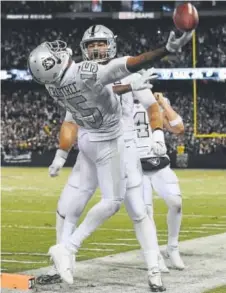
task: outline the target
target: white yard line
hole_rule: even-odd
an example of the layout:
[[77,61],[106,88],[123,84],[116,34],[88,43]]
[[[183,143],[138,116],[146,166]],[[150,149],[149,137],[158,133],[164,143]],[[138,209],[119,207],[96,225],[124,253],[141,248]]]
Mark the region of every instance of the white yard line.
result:
[[94,251],[99,252],[103,251],[110,252],[114,252],[115,250],[115,249],[101,248],[80,248],[80,250],[87,251]]
[[[118,238],[116,239],[113,240],[122,241],[139,241],[135,238]],[[162,234],[158,233],[158,238],[162,238],[167,239],[168,237],[168,235],[166,234]],[[181,233],[180,238],[185,238],[188,236],[186,235],[182,235]]]
[[221,227],[211,226],[213,227],[209,226],[202,226],[201,229],[212,230],[220,230],[221,232],[221,229],[223,233],[226,229],[226,227]]
[[[214,226],[213,224],[207,225],[209,224],[203,224],[199,227],[189,227],[191,228],[187,230],[183,230],[179,231],[183,234],[184,233],[188,234],[191,233],[205,234],[209,232],[206,230],[223,230],[226,228],[222,227]],[[55,230],[55,227],[41,226],[34,226],[16,225],[3,225],[0,227],[10,229],[15,229],[42,230]],[[101,228],[97,230],[104,231],[109,231],[126,232],[134,232],[134,229],[130,229],[110,228]],[[166,233],[166,230],[160,230],[162,229],[158,230],[158,235],[160,236],[162,232]]]
[[[46,285],[44,292],[42,287],[37,287],[37,292],[60,293],[104,293],[108,292],[121,293],[145,293],[149,292],[147,281],[147,272],[143,270],[145,266],[141,254],[139,250],[93,259],[86,261],[77,262],[76,271],[76,277],[73,285],[69,286],[56,284]],[[202,293],[207,289],[226,284],[225,274],[226,270],[226,233],[222,234],[185,241],[180,243],[180,247],[186,267],[185,271],[179,271],[171,270],[169,275],[163,275],[163,279],[167,289],[166,293]],[[27,272],[36,276],[47,273],[49,267]],[[19,293],[22,291],[14,290],[3,290],[3,293]],[[165,247],[160,248],[165,250]]]
[[40,253],[24,252],[1,252],[1,255],[5,256],[8,255],[22,255],[37,256],[47,256],[47,253]]
[[2,185],[1,190],[6,192],[19,191],[49,191],[48,189],[44,188],[36,187],[32,186],[28,187],[30,186],[26,187],[13,187],[7,186],[3,186]]
[[218,223],[216,224],[202,224],[202,226],[207,227],[211,227],[209,226],[214,227],[226,227],[226,223],[221,224],[223,223]]
[[5,209],[0,210],[3,212],[10,213],[26,213],[37,214],[35,213],[40,214],[41,212],[41,214],[45,213],[43,214],[54,214],[57,212],[53,211],[47,211],[31,210],[15,210]]
[[[1,255],[4,256],[39,256],[48,257],[49,259],[49,255],[46,253],[40,253],[24,252],[1,252]],[[78,257],[82,257],[85,255],[78,255],[75,257],[80,258]]]
[[[1,209],[1,212],[12,213],[22,213],[41,214],[54,214],[57,212],[53,211],[49,211],[31,210],[22,210],[18,209],[14,210],[8,209]],[[183,214],[183,217],[194,218],[217,218],[215,217],[219,218],[226,219],[226,216],[223,215],[219,216],[213,215],[209,215],[191,214]],[[116,215],[128,216],[128,214],[124,212],[120,212]],[[165,214],[159,213],[155,213],[155,216],[166,216],[166,212]]]
[[[3,252],[5,251],[1,252],[1,255],[4,256],[16,255],[17,257],[17,255],[38,256],[43,256],[45,257],[49,255],[46,253],[42,253],[26,252]],[[116,251],[114,249],[100,248],[80,248],[80,251],[93,251],[97,252],[99,251],[112,252]],[[85,255],[77,255],[77,257],[81,257]]]
[[108,243],[96,242],[92,242],[94,243],[89,243],[93,245],[110,246],[122,246],[135,247],[139,246],[139,244],[135,244],[121,243],[123,242],[118,243],[114,243],[110,242]]
[[30,264],[47,264],[50,262],[46,261],[24,261],[18,260],[20,261],[16,260],[6,260],[2,259],[1,262],[4,263],[15,263]]

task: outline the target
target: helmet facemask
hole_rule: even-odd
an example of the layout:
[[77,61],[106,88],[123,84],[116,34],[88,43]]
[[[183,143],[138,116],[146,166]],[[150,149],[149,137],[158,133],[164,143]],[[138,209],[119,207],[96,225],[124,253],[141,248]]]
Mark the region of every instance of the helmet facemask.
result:
[[62,60],[62,54],[68,53],[67,52],[67,43],[63,41],[59,40],[55,40],[57,41],[49,42],[45,42],[45,45],[57,60],[57,64],[61,64]]
[[[92,38],[94,39],[85,40],[81,42],[80,46],[82,51],[84,61],[85,60],[93,60],[99,63],[102,63],[114,58],[116,54],[116,44],[115,39],[116,37],[113,38],[101,39]],[[94,43],[98,43],[100,44],[105,42],[106,46],[96,46],[92,49],[91,45],[90,47],[88,46],[93,44]]]

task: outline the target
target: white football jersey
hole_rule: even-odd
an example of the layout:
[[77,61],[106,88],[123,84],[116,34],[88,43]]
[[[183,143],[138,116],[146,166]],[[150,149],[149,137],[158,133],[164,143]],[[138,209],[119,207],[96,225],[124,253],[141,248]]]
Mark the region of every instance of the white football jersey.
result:
[[106,65],[102,65],[92,61],[84,61],[77,64],[73,62],[66,72],[63,78],[59,84],[50,85],[46,85],[46,88],[51,96],[59,103],[67,109],[66,121],[75,120],[80,127],[80,131],[88,132],[90,141],[99,141],[112,139],[117,137],[122,134],[122,126],[121,122],[122,112],[121,106],[119,100],[112,91],[112,83],[125,77],[131,73],[126,68],[126,62],[128,57],[123,57],[121,58],[117,58],[111,61]]
[[[120,100],[122,107],[122,115],[124,139],[128,140],[134,138],[138,137],[137,136],[136,130],[134,126],[134,113],[133,115],[134,107],[134,100],[139,100],[145,108],[147,108],[156,102],[155,98],[152,93],[148,88],[144,90],[131,92],[124,94],[120,96]],[[134,73],[136,74],[132,74],[125,78],[120,81],[119,81],[114,84],[129,84],[135,79],[139,78],[141,74],[137,73]]]
[[134,125],[136,130],[137,136],[137,146],[139,153],[141,159],[146,158],[153,156],[152,151],[151,153],[152,147],[152,130],[149,123],[149,120],[147,112],[144,106],[140,103],[135,103],[134,106],[133,111]]

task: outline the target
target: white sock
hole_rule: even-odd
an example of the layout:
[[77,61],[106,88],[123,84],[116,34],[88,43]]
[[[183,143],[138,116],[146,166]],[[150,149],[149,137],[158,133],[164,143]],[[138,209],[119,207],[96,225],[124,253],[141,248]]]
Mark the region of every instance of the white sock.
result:
[[181,224],[182,218],[182,213],[181,208],[172,207],[170,208],[169,208],[167,216],[168,232],[168,246],[178,246],[179,236]]
[[102,224],[109,218],[113,215],[119,210],[121,202],[120,201],[116,201],[104,199],[101,200],[101,201],[91,208],[86,217],[76,230],[74,232],[67,242],[66,244],[67,248],[71,250],[72,251],[77,252],[78,249],[83,241]]
[[158,246],[158,242],[156,234],[155,225],[154,225],[152,220],[147,216],[138,222],[134,222],[134,226],[136,234],[136,236],[141,246],[144,256],[146,264],[148,269],[150,269],[154,267],[158,267],[158,253],[159,249]]
[[58,212],[56,212],[56,242],[58,245],[61,241],[61,239],[64,223],[64,219],[65,221],[64,217],[60,216]]

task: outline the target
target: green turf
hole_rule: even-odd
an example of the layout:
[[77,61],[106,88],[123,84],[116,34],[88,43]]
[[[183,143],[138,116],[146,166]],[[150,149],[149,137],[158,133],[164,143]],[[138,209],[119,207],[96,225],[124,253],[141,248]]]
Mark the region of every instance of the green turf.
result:
[[209,290],[204,292],[205,293],[226,293],[226,285],[224,286],[223,286]]
[[[65,168],[57,178],[49,178],[47,168],[2,168],[2,268],[10,272],[21,271],[48,265],[48,257],[45,255],[32,255],[35,253],[46,254],[49,248],[55,241],[55,213],[57,201],[61,191],[65,183],[70,170],[69,168]],[[225,214],[226,198],[225,194],[226,186],[226,180],[225,171],[217,170],[178,170],[176,172],[180,180],[183,197],[183,210],[184,214],[180,241],[224,232],[226,228],[226,218]],[[78,255],[78,259],[81,260],[98,257],[139,248],[133,230],[133,226],[125,211],[123,206],[118,214],[110,219],[98,230],[85,241]],[[166,222],[165,216],[167,209],[163,201],[155,197],[154,205],[155,209],[155,217],[158,230],[159,240],[160,244],[165,244],[167,239]],[[84,212],[83,216],[91,206],[99,200],[100,196],[99,190],[97,192]],[[111,229],[122,229],[122,231],[116,231]],[[104,250],[96,251],[92,249],[102,249]],[[25,263],[29,261],[33,263]],[[131,245],[126,246],[122,244]]]

